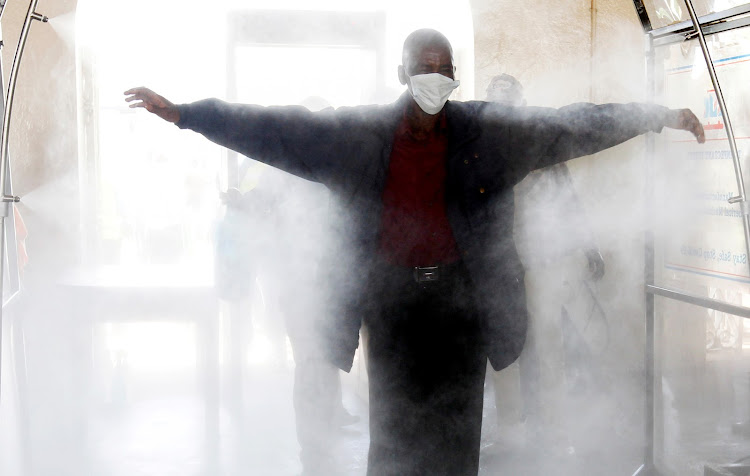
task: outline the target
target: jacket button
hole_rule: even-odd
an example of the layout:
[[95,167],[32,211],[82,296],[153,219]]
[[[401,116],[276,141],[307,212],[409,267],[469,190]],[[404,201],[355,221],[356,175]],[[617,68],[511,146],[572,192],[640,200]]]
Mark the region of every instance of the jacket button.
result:
[[485,189],[483,188],[479,188],[479,193],[481,194],[485,193]]
[[477,152],[474,153],[474,158],[479,158],[479,153]]
[[469,160],[467,159],[465,159],[464,161],[465,162],[463,163],[468,165],[469,164]]

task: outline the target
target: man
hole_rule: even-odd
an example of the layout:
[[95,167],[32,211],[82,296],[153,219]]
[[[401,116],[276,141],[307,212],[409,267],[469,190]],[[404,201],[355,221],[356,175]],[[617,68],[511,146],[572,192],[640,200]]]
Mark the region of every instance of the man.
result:
[[398,79],[409,89],[396,103],[384,106],[364,106],[311,113],[304,108],[231,105],[213,99],[177,106],[146,88],[127,90],[127,100],[183,128],[193,129],[212,140],[255,159],[327,186],[338,200],[345,218],[337,230],[351,245],[347,253],[341,252],[326,274],[329,286],[344,293],[340,309],[327,313],[338,320],[324,326],[329,360],[343,370],[350,370],[361,324],[365,329],[370,401],[369,475],[466,475],[477,474],[486,358],[497,371],[515,361],[523,346],[526,330],[523,272],[512,238],[513,186],[533,169],[603,150],[643,133],[669,127],[690,131],[703,142],[701,122],[688,110],[670,110],[656,105],[575,105],[557,110],[538,108],[510,108],[483,102],[446,102],[457,85],[450,42],[438,31],[426,29],[413,32],[405,41]]
[[[517,363],[505,371],[493,374],[498,422],[501,431],[517,429],[522,422],[529,442],[533,441],[534,451],[567,452],[571,451],[571,422],[564,422],[568,407],[566,387],[575,384],[573,356],[567,351],[572,340],[578,344],[577,354],[589,347],[583,336],[595,329],[599,330],[605,318],[591,302],[593,297],[581,280],[600,280],[604,274],[604,262],[591,234],[582,205],[575,191],[570,172],[563,162],[531,173],[515,187],[515,239],[520,257],[526,271],[525,282],[528,295],[529,327],[526,343]],[[526,106],[523,87],[516,78],[508,74],[494,76],[486,90],[486,100],[514,107]],[[580,272],[585,259],[589,273]],[[592,365],[591,359],[578,364]],[[523,439],[513,434],[516,443]],[[514,398],[520,393],[521,402]],[[575,306],[583,302],[587,305]]]

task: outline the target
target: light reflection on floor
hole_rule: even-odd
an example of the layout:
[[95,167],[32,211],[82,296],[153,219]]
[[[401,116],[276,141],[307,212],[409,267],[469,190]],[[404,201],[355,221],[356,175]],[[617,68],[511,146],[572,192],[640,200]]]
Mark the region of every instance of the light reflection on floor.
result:
[[[292,403],[293,363],[288,360],[289,353],[285,351],[286,361],[278,362],[269,357],[280,354],[270,349],[270,339],[261,332],[256,332],[252,339],[257,348],[247,353],[245,381],[241,388],[243,404],[239,408],[229,392],[234,388],[225,371],[224,377],[218,441],[206,441],[205,410],[204,402],[195,385],[195,373],[181,371],[161,372],[160,379],[151,372],[147,377],[130,374],[126,399],[120,402],[110,399],[91,415],[89,429],[93,474],[117,476],[226,475],[294,475],[300,473]],[[366,404],[348,389],[344,387],[344,403],[351,412],[362,417],[357,424],[342,429],[339,440],[339,463],[344,470],[343,475],[364,475],[368,440],[367,429]]]

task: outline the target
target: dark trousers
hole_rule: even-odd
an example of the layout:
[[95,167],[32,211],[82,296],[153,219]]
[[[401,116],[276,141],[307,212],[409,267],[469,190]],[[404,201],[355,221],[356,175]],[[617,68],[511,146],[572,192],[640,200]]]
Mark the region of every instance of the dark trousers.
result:
[[419,283],[415,281],[410,270],[379,266],[373,292],[374,310],[365,316],[370,418],[370,446],[368,460],[368,476],[400,475],[477,475],[478,468],[486,355],[474,302],[473,287],[464,268],[455,266],[438,281]]

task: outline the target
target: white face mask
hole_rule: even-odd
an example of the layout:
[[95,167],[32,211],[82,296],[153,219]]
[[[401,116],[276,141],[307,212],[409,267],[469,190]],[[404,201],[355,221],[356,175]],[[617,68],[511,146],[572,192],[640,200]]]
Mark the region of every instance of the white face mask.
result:
[[434,115],[441,111],[451,94],[459,86],[460,81],[454,80],[438,73],[429,73],[410,76],[410,91],[415,101],[426,114]]

